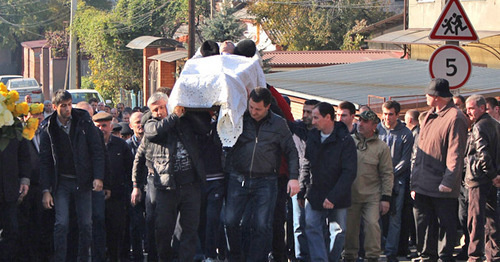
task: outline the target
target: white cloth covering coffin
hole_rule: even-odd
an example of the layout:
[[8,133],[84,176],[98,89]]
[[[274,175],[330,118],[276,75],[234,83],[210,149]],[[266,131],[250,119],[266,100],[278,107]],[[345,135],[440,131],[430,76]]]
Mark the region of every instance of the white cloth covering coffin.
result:
[[251,58],[235,55],[216,55],[213,56],[188,60],[174,86],[168,102],[168,110],[170,114],[177,105],[189,108],[210,108],[215,105],[220,105],[220,111],[217,126],[217,130],[222,142],[223,146],[233,146],[237,140],[242,131],[243,118],[242,117],[247,107],[248,94],[257,86],[266,87],[265,76],[257,58]]

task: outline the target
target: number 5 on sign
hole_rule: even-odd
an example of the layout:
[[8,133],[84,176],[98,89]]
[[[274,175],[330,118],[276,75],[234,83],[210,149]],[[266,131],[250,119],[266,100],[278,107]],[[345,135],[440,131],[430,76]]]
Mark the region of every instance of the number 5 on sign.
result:
[[431,78],[442,78],[447,79],[450,85],[450,89],[455,89],[464,85],[470,77],[472,66],[470,58],[466,51],[458,46],[450,45],[444,45],[434,51],[429,62],[429,69]]

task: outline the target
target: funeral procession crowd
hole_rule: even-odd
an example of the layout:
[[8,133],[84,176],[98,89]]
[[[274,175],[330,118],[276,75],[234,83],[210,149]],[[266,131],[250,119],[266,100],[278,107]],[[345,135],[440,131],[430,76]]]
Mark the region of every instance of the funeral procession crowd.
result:
[[[500,174],[500,106],[496,98],[473,94],[466,99],[452,94],[447,79],[433,78],[423,92],[430,110],[411,109],[400,115],[402,107],[397,101],[390,100],[382,103],[380,116],[367,106],[357,109],[353,103],[345,101],[336,106],[316,100],[304,101],[302,119],[293,120],[289,99],[268,84],[242,84],[240,89],[237,81],[252,81],[251,72],[256,54],[255,44],[248,39],[237,44],[206,41],[195,58],[188,60],[185,70],[219,59],[225,63],[248,63],[248,67],[234,80],[227,80],[224,92],[236,98],[210,108],[182,103],[185,93],[200,95],[208,91],[189,92],[181,86],[159,89],[148,98],[147,107],[133,109],[120,103],[114,108],[94,99],[73,105],[71,93],[62,89],[55,92],[51,101],[44,101],[44,111],[19,117],[39,119],[38,129],[31,140],[11,138],[0,156],[0,261],[245,261],[249,262],[282,261],[397,261],[402,257],[418,261],[500,261],[498,226]],[[465,243],[456,251],[462,235]],[[236,85],[241,92],[235,95]]]

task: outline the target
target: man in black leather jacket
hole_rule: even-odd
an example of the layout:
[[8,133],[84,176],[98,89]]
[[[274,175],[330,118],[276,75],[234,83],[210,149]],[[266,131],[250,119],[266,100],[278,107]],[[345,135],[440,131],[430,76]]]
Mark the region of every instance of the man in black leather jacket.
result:
[[492,184],[492,180],[500,174],[500,124],[486,112],[486,101],[484,97],[480,95],[472,95],[467,99],[466,104],[467,114],[473,123],[472,128],[467,144],[465,161],[466,167],[465,183],[469,188],[468,225],[470,241],[468,251],[469,261],[482,260],[482,256],[485,255],[488,261],[496,261],[500,259],[500,250],[498,245],[499,235],[497,231],[496,220],[497,218],[495,209],[497,205],[496,191]]
[[254,229],[250,242],[249,250],[245,261],[266,261],[272,246],[272,219],[277,195],[277,175],[280,166],[281,156],[286,155],[290,178],[287,190],[291,197],[299,191],[298,178],[298,154],[289,129],[285,120],[269,110],[272,96],[269,89],[258,87],[250,93],[250,98],[248,102],[248,109],[244,116],[242,133],[228,155],[227,164],[227,170],[230,174],[229,177],[225,210],[225,224],[230,256],[230,261],[244,261],[241,246],[241,231],[240,222],[247,206],[252,205],[251,217]]

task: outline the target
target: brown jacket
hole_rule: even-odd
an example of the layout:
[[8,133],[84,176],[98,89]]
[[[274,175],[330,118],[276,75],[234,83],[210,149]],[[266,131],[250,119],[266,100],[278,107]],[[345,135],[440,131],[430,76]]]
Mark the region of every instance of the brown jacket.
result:
[[[465,116],[459,109],[455,107],[452,100],[440,112],[434,113],[436,108],[432,108],[428,113],[421,126],[414,166],[412,171],[411,182],[411,190],[431,197],[458,198],[460,191],[460,185],[463,171],[464,157],[467,135],[467,121]],[[440,184],[449,187],[453,191],[446,193],[438,190]]]

